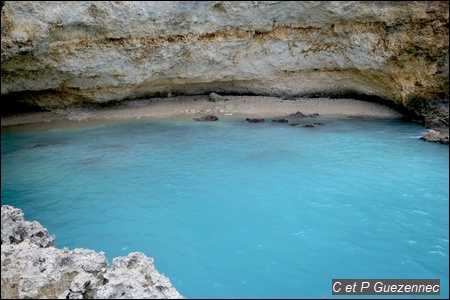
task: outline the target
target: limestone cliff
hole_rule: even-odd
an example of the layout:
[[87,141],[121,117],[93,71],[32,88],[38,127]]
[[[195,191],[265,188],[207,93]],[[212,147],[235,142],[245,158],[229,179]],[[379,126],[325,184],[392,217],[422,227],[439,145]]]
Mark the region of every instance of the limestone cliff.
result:
[[165,276],[158,273],[153,264],[153,259],[139,252],[134,252],[125,257],[118,257],[114,259],[110,268],[103,252],[98,253],[92,250],[84,249],[78,249],[72,250],[55,248],[53,242],[55,238],[40,224],[36,221],[31,222],[25,221],[23,211],[7,205],[2,205],[1,210],[1,299],[183,299]]
[[[448,1],[175,1],[171,2],[149,1],[5,1],[2,5],[1,32],[1,86],[2,102],[22,101],[48,109],[88,103],[101,103],[134,98],[182,94],[205,94],[212,91],[226,93],[293,96],[363,96],[383,99],[429,120],[438,119],[439,125],[448,125],[448,47]],[[444,104],[434,101],[447,99]]]

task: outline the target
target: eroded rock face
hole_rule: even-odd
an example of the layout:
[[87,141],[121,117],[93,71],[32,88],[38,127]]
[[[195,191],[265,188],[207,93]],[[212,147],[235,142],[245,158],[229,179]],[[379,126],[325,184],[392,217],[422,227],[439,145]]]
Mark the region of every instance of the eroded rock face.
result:
[[[108,262],[103,252],[98,253],[92,250],[84,249],[78,249],[72,250],[55,248],[53,244],[54,236],[50,236],[45,228],[35,221],[31,222],[25,221],[21,210],[7,205],[1,205],[1,234],[2,238],[1,251],[1,299],[150,299],[178,299],[183,298],[170,283],[169,279],[162,275],[156,270],[152,259],[142,253],[134,252],[125,257],[114,258],[111,268],[108,268]],[[42,233],[37,236],[36,232]]]
[[326,96],[377,99],[392,104],[428,128],[448,126],[449,42],[448,28],[449,10],[448,1],[181,1],[169,2],[147,1],[2,1],[1,24],[1,83],[2,107],[13,105],[22,109],[25,104],[49,110],[88,103],[103,104],[135,98],[184,94],[210,94],[211,101],[218,102],[227,100],[218,94],[251,94],[290,97]]
[[39,223],[35,221],[32,222],[24,220],[24,215],[22,211],[11,206],[2,206],[1,211],[1,244],[19,244],[25,241],[36,245],[41,248],[52,247],[54,246],[54,242],[55,236],[49,234],[46,228],[45,228]]
[[357,94],[380,97],[406,107],[412,99],[448,99],[448,1],[184,1],[169,2],[147,1],[135,2],[119,1],[6,1],[2,7],[1,30],[1,93],[47,108],[54,108],[86,102],[103,102],[148,96],[159,96],[169,94],[206,94],[212,91],[230,93],[249,93],[261,95],[296,95]]

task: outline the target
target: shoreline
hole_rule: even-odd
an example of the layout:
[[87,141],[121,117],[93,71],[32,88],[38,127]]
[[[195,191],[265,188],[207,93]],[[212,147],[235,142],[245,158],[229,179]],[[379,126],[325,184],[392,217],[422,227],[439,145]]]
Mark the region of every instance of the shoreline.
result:
[[283,117],[299,111],[305,114],[318,114],[324,116],[357,116],[390,117],[399,118],[404,116],[393,109],[378,103],[352,99],[308,98],[283,99],[279,97],[253,96],[218,96],[199,95],[195,96],[180,96],[169,98],[157,98],[121,101],[117,106],[101,108],[95,107],[78,107],[62,109],[57,109],[50,111],[25,113],[11,116],[1,116],[1,126],[18,125],[36,123],[47,123],[64,120],[69,121],[106,121],[147,118],[154,119],[190,119],[206,115],[240,115],[252,117]]

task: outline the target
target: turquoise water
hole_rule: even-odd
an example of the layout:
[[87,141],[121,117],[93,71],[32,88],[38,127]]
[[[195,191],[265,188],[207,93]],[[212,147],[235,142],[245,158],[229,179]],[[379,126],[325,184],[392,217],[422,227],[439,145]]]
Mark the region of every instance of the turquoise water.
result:
[[441,298],[449,297],[449,146],[418,140],[427,131],[421,126],[387,118],[316,118],[310,122],[324,122],[323,126],[305,128],[270,122],[251,124],[236,116],[225,116],[218,122],[195,122],[191,120],[134,120],[101,124],[80,122],[58,124],[58,128],[51,124],[2,127],[1,186],[2,203],[23,209],[26,220],[37,220],[55,236],[56,247],[87,248],[105,252],[108,260],[137,250],[155,258],[156,269],[168,277],[181,294],[192,298],[343,298],[331,295],[332,278],[389,279],[441,279]]

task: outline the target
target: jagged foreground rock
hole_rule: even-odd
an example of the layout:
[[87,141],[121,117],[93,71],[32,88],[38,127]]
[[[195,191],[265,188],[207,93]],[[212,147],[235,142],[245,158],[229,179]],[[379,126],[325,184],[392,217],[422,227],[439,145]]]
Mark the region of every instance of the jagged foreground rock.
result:
[[108,269],[108,262],[103,252],[98,253],[92,250],[84,249],[71,250],[54,248],[54,237],[36,221],[31,222],[25,221],[23,212],[19,209],[6,205],[1,205],[1,299],[8,299],[150,299],[184,299],[176,290],[165,276],[158,273],[153,263],[153,259],[139,252],[134,252],[125,257],[120,257],[113,259],[112,266]]

